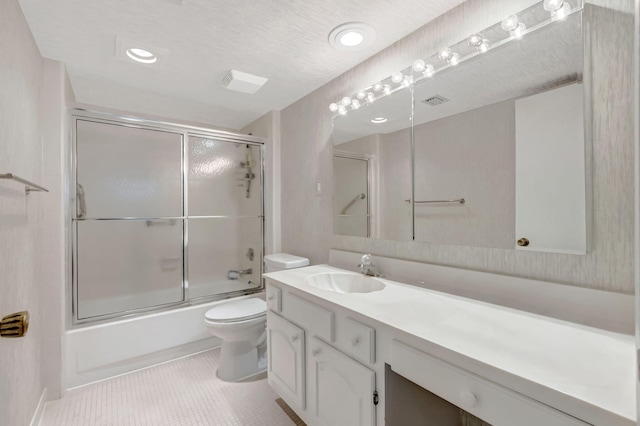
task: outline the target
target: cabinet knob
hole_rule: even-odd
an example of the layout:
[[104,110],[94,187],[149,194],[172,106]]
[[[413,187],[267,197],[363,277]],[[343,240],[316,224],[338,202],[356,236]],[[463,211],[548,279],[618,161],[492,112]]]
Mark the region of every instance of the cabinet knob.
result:
[[297,334],[296,334],[292,336],[291,337],[292,342],[294,342],[298,341],[300,336]]
[[529,245],[530,243],[530,241],[526,238],[523,237],[518,240],[517,241],[517,245],[523,247],[525,247]]
[[360,343],[360,339],[359,337],[355,337],[351,340],[351,344],[354,346],[358,345]]
[[478,400],[475,394],[469,391],[463,391],[460,395],[461,400],[462,404],[461,405],[466,408],[471,408],[476,406],[478,402]]
[[321,353],[321,349],[320,348],[316,348],[312,350],[312,354],[314,357],[320,354]]
[[272,295],[268,297],[267,300],[270,301],[275,300],[275,296]]

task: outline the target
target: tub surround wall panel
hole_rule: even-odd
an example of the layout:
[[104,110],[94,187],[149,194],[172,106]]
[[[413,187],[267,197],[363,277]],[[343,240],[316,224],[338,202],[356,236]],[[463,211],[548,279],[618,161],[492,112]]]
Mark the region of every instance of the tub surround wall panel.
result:
[[[59,328],[49,329],[48,322],[42,315],[44,311],[39,270],[42,255],[47,242],[41,232],[45,214],[43,197],[50,194],[36,193],[25,196],[23,185],[3,180],[0,185],[0,317],[17,311],[28,310],[30,314],[30,326],[26,335],[19,339],[0,339],[0,425],[28,425],[44,389],[42,356],[45,334],[59,332]],[[0,111],[0,173],[12,173],[45,186],[43,179],[43,152],[40,117],[40,102],[43,71],[43,61],[33,40],[17,0],[2,1],[0,17]]]
[[280,111],[271,111],[252,123],[243,128],[240,133],[250,134],[267,139],[265,161],[265,174],[264,178],[265,192],[265,248],[266,254],[281,252],[281,216],[280,212],[281,204],[281,160]]
[[535,1],[471,0],[440,17],[282,111],[282,221],[288,225],[283,228],[283,250],[310,258],[312,264],[326,262],[330,248],[359,252],[371,252],[385,256],[503,274],[624,293],[633,293],[633,179],[633,67],[632,6],[630,2],[617,1],[587,6],[586,44],[592,53],[586,57],[584,78],[593,99],[591,127],[586,130],[593,138],[592,175],[593,205],[590,248],[586,256],[549,253],[522,252],[511,250],[337,236],[330,237],[332,218],[331,194],[325,191],[321,196],[315,196],[315,181],[331,182],[331,113],[328,109],[329,103],[389,75],[424,54],[437,51],[501,20],[504,16],[532,5]]

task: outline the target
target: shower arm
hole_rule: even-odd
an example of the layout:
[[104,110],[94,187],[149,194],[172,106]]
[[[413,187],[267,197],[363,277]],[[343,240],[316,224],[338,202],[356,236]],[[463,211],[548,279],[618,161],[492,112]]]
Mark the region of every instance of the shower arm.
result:
[[362,194],[359,194],[350,201],[342,210],[340,214],[342,215],[346,214],[347,210],[360,199],[362,199],[366,198],[366,195],[364,193],[360,193]]

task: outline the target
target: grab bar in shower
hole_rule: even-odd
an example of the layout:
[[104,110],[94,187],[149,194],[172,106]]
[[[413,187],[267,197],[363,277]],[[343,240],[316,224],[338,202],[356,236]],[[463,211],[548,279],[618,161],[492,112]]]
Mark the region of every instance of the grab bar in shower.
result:
[[363,193],[359,194],[350,201],[342,210],[340,214],[343,215],[345,215],[347,210],[356,202],[361,199],[367,198],[365,197],[367,196]]
[[41,186],[31,182],[27,180],[17,176],[11,173],[6,173],[4,174],[0,174],[0,179],[7,179],[16,181],[25,185],[25,193],[28,194],[33,191],[38,192],[49,192],[49,190]]
[[[452,203],[465,204],[466,200],[463,198],[460,199],[450,200],[431,200],[419,201],[415,201],[414,204],[427,204],[446,203]],[[405,203],[411,203],[411,199],[407,199],[406,201],[405,199]]]

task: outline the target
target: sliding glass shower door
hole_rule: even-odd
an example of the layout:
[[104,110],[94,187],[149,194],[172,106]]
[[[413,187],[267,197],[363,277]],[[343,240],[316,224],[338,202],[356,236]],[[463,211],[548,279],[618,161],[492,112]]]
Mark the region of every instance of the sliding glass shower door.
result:
[[222,141],[214,138],[190,137],[188,157],[188,209],[189,213],[188,234],[188,269],[189,293],[191,298],[211,296],[261,286],[262,244],[262,193],[261,148],[255,145]]
[[156,129],[78,117],[75,121],[75,213],[72,218],[74,231],[74,277],[73,290],[74,322],[87,322],[188,303],[192,300],[203,301],[259,290],[261,286],[263,239],[262,145],[254,142],[241,142],[208,136],[196,136],[179,129]]

